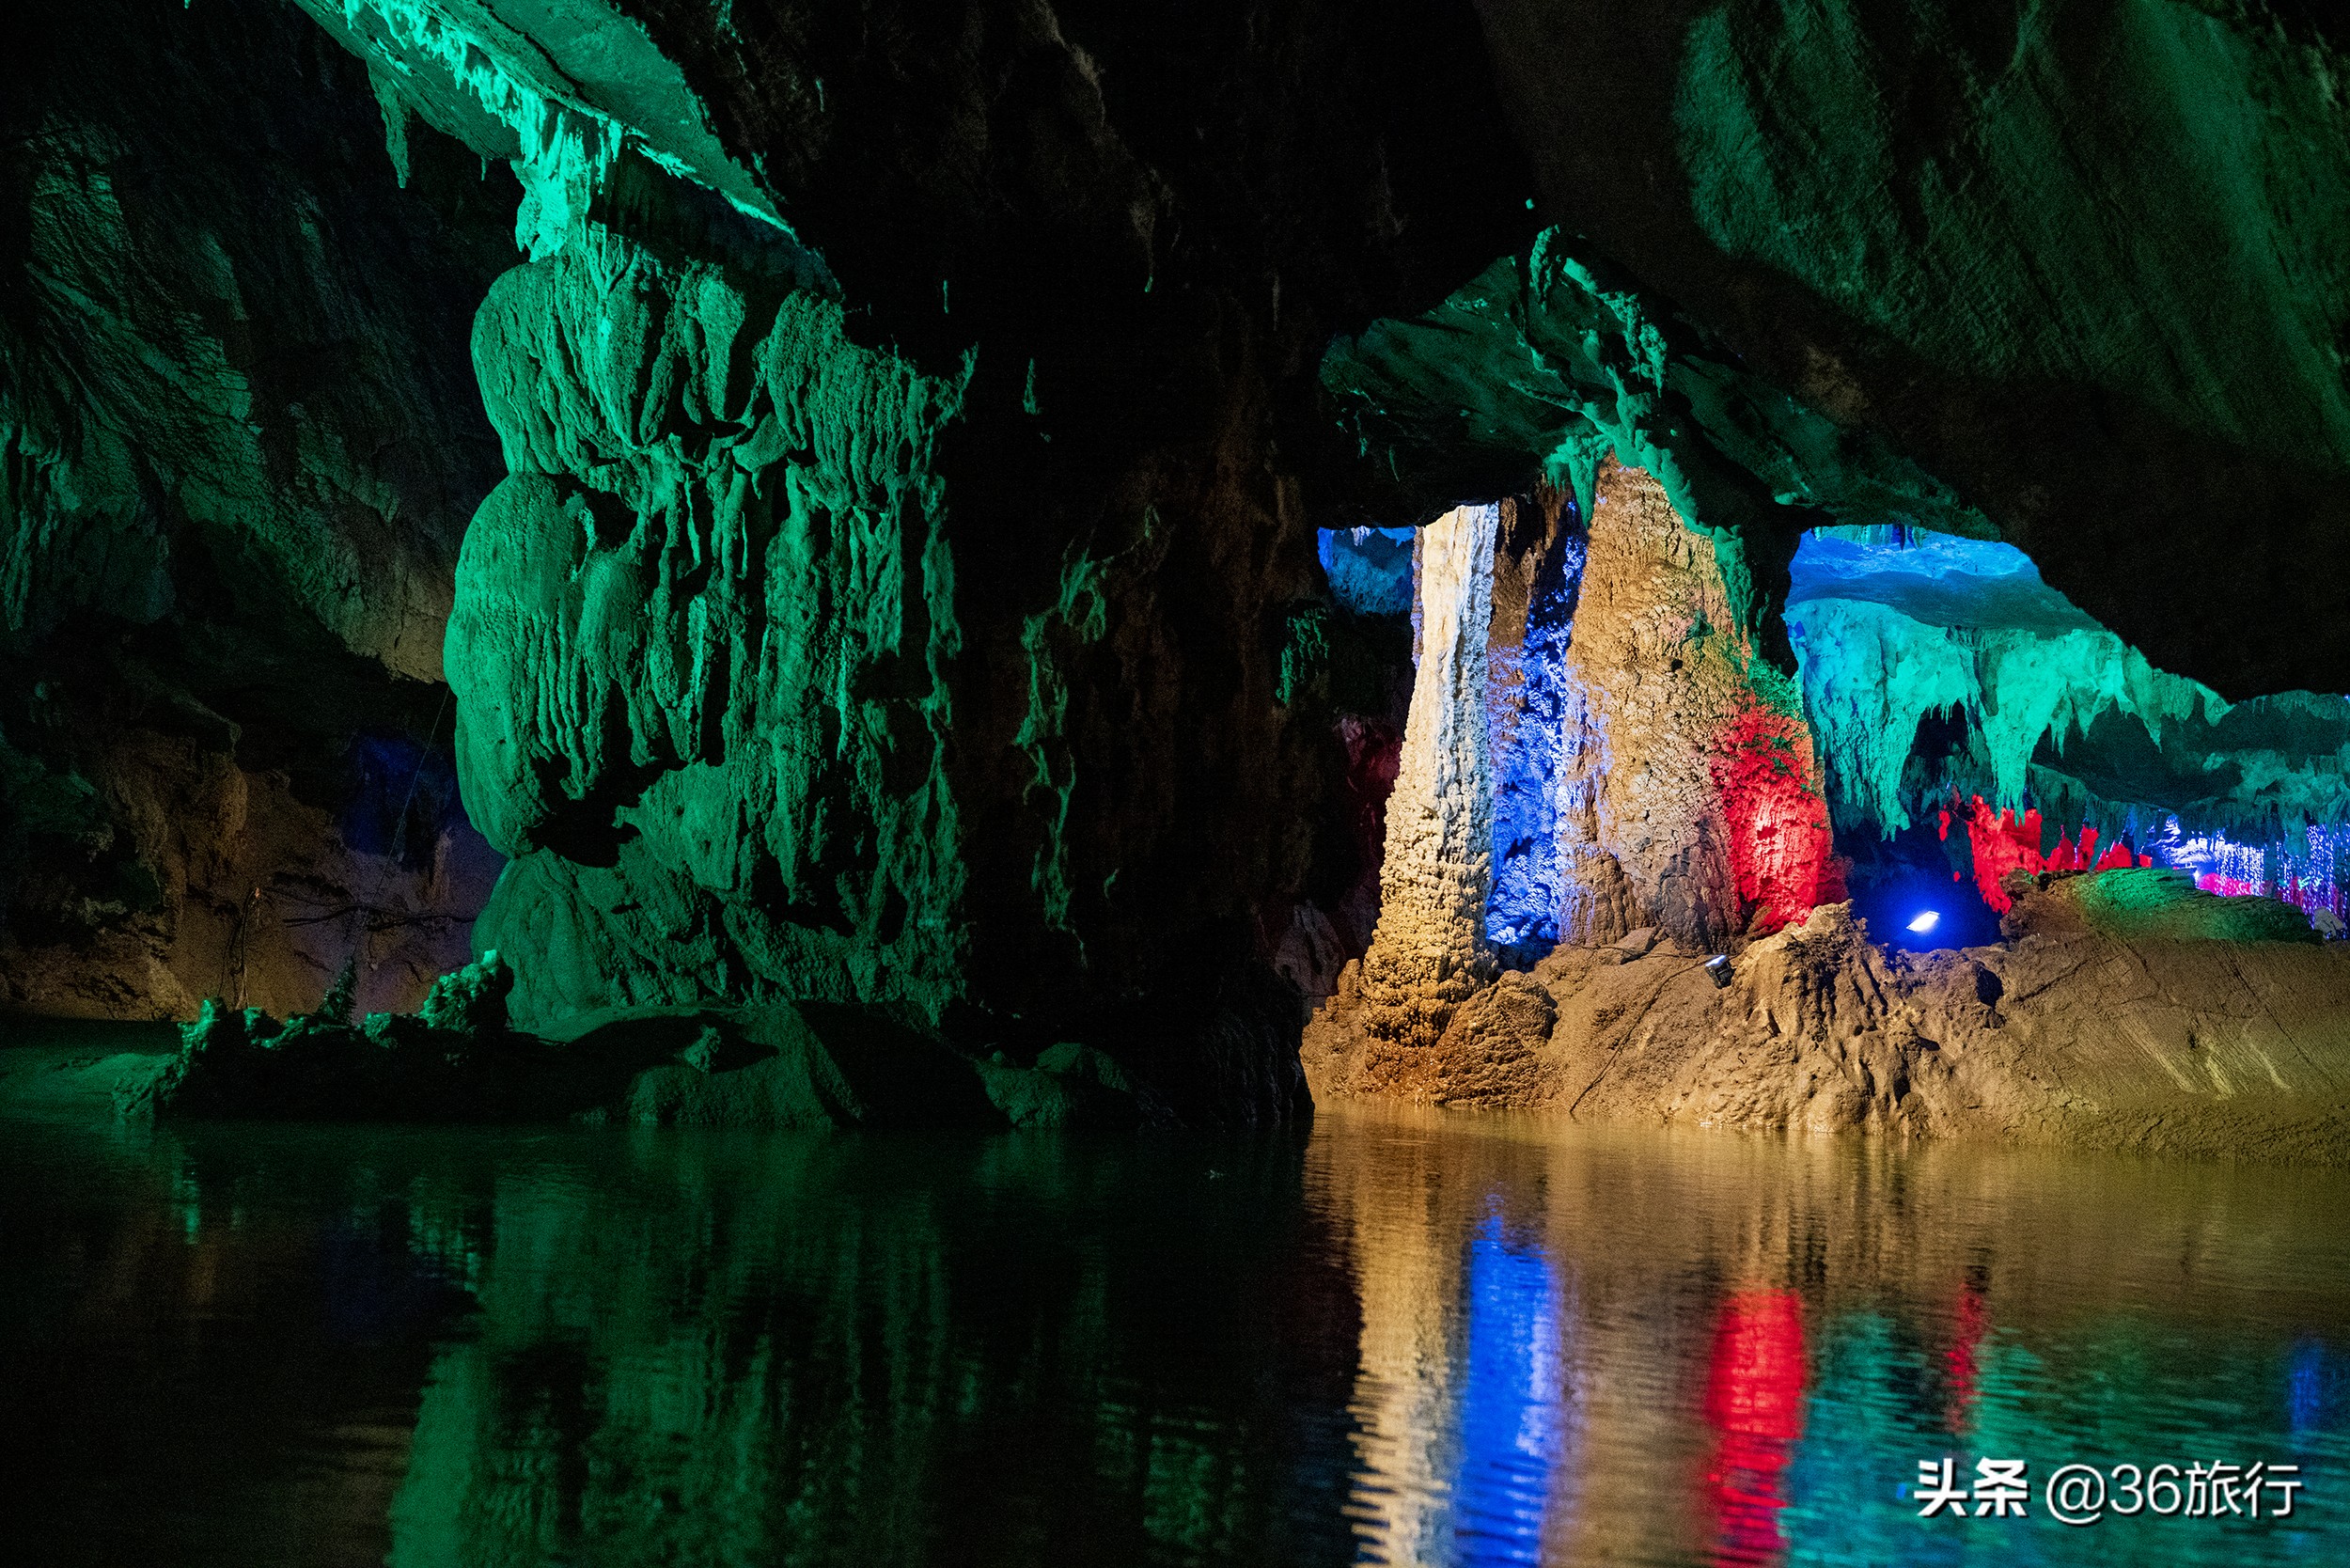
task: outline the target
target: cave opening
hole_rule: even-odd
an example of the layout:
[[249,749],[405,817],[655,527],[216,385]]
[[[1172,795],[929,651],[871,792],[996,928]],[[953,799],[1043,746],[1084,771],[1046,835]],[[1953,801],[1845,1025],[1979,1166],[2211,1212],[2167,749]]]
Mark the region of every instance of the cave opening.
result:
[[[1608,682],[1675,684],[1716,635],[1701,605],[1677,604],[1682,618],[1665,639],[1633,644],[1616,670],[1576,666],[1573,656],[1592,532],[1559,491],[1453,509],[1420,529],[1336,528],[1321,532],[1317,551],[1338,612],[1355,626],[1385,625],[1393,649],[1408,616],[1414,663],[1367,685],[1386,699],[1376,714],[1340,706],[1334,728],[1350,747],[1350,810],[1357,852],[1338,954],[1328,955],[1319,974],[1304,976],[1311,995],[1334,988],[1328,958],[1365,956],[1385,909],[1372,894],[1404,811],[1405,855],[1439,858],[1385,879],[1418,913],[1398,917],[1434,982],[1454,973],[1530,971],[1561,942],[1610,942],[1644,921],[1671,929],[1693,947],[1722,950],[1848,896],[1864,929],[1888,949],[1910,953],[1977,948],[2000,942],[2012,877],[2159,867],[2184,873],[2200,891],[2293,904],[2314,922],[2319,935],[2342,933],[2340,773],[2320,766],[2290,826],[2248,780],[2263,753],[2322,757],[2340,742],[2342,700],[2291,698],[2236,705],[2148,667],[2138,654],[2045,585],[2028,557],[2013,547],[1904,526],[1830,526],[1802,536],[1792,567],[1788,604],[1795,700],[1774,714],[1766,700],[1733,709],[1705,745],[1684,848],[1721,850],[1718,907],[1709,911],[1668,872],[1644,898],[1623,887],[1621,862],[1592,876],[1595,799],[1622,760],[1610,747],[1611,714],[1637,729],[1638,745],[1669,744],[1649,712],[1605,697]],[[1813,863],[1795,878],[1769,874],[1790,849]],[[1806,778],[1790,741],[1817,743],[1816,772]],[[1673,602],[1648,580],[1640,615]],[[1771,672],[1749,655],[1739,673],[1767,687]],[[1435,623],[1448,640],[1431,669],[1427,627]],[[1464,916],[1470,888],[1482,890],[1481,920]],[[1378,799],[1391,778],[1418,793]],[[1653,755],[1633,763],[1637,773],[1666,772]],[[1601,586],[1603,604],[1622,597],[1620,584]],[[1441,606],[1429,603],[1432,560]]]

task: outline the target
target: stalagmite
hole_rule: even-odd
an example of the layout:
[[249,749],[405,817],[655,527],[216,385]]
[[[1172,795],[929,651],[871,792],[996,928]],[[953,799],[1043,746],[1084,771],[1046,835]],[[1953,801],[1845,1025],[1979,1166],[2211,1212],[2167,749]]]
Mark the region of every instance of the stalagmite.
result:
[[1652,924],[1693,947],[1719,950],[1758,917],[1770,928],[1836,892],[1811,744],[1788,682],[1756,658],[1734,613],[1734,599],[1712,541],[1684,523],[1651,474],[1609,461],[1598,477],[1585,571],[1568,658],[1562,755],[1555,784],[1564,895],[1559,923],[1561,940],[1595,945]]
[[1433,1042],[1455,1007],[1490,978],[1483,922],[1491,871],[1492,796],[1486,749],[1487,634],[1491,617],[1494,547],[1500,509],[1487,505],[1457,508],[1421,531],[1418,570],[1419,630],[1418,668],[1397,781],[1388,804],[1378,925],[1363,963],[1363,989],[1378,1030],[1406,1043]]

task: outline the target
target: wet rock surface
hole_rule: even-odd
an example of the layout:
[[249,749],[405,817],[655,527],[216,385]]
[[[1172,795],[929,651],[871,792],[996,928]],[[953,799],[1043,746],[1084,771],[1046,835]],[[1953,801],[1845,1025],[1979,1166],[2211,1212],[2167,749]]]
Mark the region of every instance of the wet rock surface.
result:
[[2225,1157],[2350,1162],[2350,946],[2236,939],[2196,929],[2193,898],[2217,907],[2255,902],[2174,896],[2166,925],[2119,926],[2099,912],[2117,896],[2099,884],[2138,874],[2120,870],[2020,888],[2004,946],[1918,954],[1888,953],[1838,904],[1735,950],[1727,987],[1706,978],[1707,955],[1667,939],[1649,949],[1562,947],[1529,973],[1511,972],[1460,1008],[1435,1044],[1405,1048],[1364,1031],[1351,983],[1308,1025],[1303,1058],[1317,1094],[1546,1111],[1579,1120],[1816,1133],[1854,1130],[1913,1137],[1968,1137]]

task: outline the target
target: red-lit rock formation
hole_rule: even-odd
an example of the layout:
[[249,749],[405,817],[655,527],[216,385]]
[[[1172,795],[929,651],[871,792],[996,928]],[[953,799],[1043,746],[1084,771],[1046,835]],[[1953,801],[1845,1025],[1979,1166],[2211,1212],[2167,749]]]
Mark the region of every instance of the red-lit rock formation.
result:
[[1713,541],[1683,521],[1650,474],[1609,462],[1600,473],[1569,663],[1576,706],[1560,785],[1560,839],[1570,884],[1559,932],[1569,941],[1606,942],[1642,925],[1657,926],[1692,947],[1719,951],[1752,925],[1770,931],[1823,897],[1841,897],[1811,744],[1786,682],[1760,660],[1740,624]]
[[[1978,794],[1963,819],[1978,890],[1991,909],[2004,915],[2013,902],[2003,884],[2012,872],[2036,875],[2044,871],[2080,871],[2152,866],[2152,858],[2136,855],[2118,838],[2099,854],[2099,830],[2084,823],[2078,840],[2060,831],[2055,850],[2043,855],[2043,815],[2035,808],[2027,808],[2019,821],[2013,809],[1996,811]],[[1958,820],[1949,808],[1939,813],[1938,833],[1946,842]]]

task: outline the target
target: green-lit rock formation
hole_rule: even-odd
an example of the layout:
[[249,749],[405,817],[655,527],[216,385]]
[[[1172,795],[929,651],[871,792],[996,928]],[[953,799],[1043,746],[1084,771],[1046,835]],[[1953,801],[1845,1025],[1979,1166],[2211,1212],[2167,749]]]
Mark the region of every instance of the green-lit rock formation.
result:
[[482,308],[474,343],[486,400],[513,468],[467,532],[447,647],[464,794],[475,821],[517,864],[484,918],[476,941],[520,954],[525,1017],[541,1021],[597,1006],[774,994],[806,999],[903,1002],[933,1023],[960,990],[964,947],[956,914],[964,878],[956,800],[944,767],[953,713],[944,669],[964,643],[936,444],[960,407],[964,380],[925,377],[901,359],[852,342],[838,304],[822,294],[732,281],[721,266],[666,266],[646,250],[599,227],[500,280]]
[[432,975],[459,962],[496,862],[463,825],[449,776],[439,652],[462,520],[495,477],[495,449],[461,357],[471,310],[501,258],[512,186],[445,138],[420,132],[410,146],[408,188],[395,183],[366,73],[297,13],[271,3],[165,7],[98,2],[18,18],[0,72],[0,1004],[96,1016],[184,1016],[212,993],[283,1012],[310,1007],[350,959],[368,1006],[411,1007]]
[[2342,330],[2350,304],[2350,117],[2339,91],[2350,39],[2334,8],[2279,0],[1729,0],[1642,7],[1497,0],[1480,8],[1500,92],[1533,165],[1544,211],[1716,334],[1749,371],[1908,454],[1974,501],[2042,566],[2051,584],[2155,663],[2238,698],[2292,688],[2350,690],[2350,619],[2341,613],[2350,571],[2350,399],[2342,376]]
[[[940,51],[932,21],[873,28],[824,6],[744,8],[305,0],[330,37],[366,62],[396,173],[431,126],[515,171],[520,263],[484,292],[473,335],[474,371],[509,470],[466,529],[445,651],[466,810],[510,864],[473,938],[512,963],[517,1022],[554,1031],[613,1010],[837,1005],[978,1051],[1004,1116],[1053,1123],[1099,1090],[1190,1120],[1280,1118],[1304,1108],[1292,1052],[1299,1000],[1270,963],[1282,934],[1356,878],[1333,801],[1346,756],[1333,728],[1321,586],[1298,471],[1330,442],[1311,372],[1334,322],[1426,303],[1527,227],[1506,150],[1465,182],[1438,149],[1503,149],[1495,117],[1404,93],[1433,60],[1466,83],[1465,15],[1297,6],[1278,21],[1005,14],[964,49]],[[1348,53],[1300,75],[1293,61],[1345,38]]]
[[[2146,840],[2174,823],[2186,834],[2224,834],[2251,842],[2350,819],[2350,701],[2340,696],[2290,692],[2232,704],[2202,684],[2164,672],[2043,583],[2032,563],[2010,547],[1865,530],[1831,530],[1805,542],[1789,619],[1798,655],[1806,713],[1822,740],[1837,826],[1849,833],[1888,836],[1977,793],[2000,809],[2035,806],[2069,832],[2089,821],[2109,836],[2132,826]],[[1921,721],[1949,714],[1965,737],[1950,758],[1920,758],[1915,749]]]

